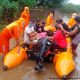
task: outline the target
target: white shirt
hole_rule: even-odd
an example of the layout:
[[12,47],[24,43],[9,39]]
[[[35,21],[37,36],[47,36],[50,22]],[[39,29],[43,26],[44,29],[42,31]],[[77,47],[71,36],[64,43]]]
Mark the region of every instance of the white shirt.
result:
[[29,27],[29,25],[25,28],[25,32],[29,34],[30,33],[34,31],[35,31],[33,26]]
[[38,40],[38,39],[31,42],[29,38],[28,34],[30,34],[30,33],[35,31],[33,26],[30,27],[29,25],[25,28],[24,35],[24,43],[31,44],[29,43],[36,44]]

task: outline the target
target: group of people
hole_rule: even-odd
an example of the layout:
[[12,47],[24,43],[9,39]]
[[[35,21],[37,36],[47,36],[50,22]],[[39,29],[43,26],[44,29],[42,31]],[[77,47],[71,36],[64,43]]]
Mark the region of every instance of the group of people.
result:
[[[71,38],[71,42],[72,50],[74,56],[78,54],[76,54],[76,49],[80,41],[79,37],[80,35],[79,31],[80,21],[80,17],[76,15],[78,14],[74,13],[72,15],[72,20],[71,18],[68,24],[64,23],[65,22],[61,19],[56,20],[56,25],[54,26],[53,27],[52,23],[47,26],[47,27],[51,27],[55,29],[54,31],[49,28],[47,30],[45,29],[46,25],[46,22],[40,20],[39,19],[35,25],[33,25],[35,24],[31,22],[26,28],[24,32],[24,43],[26,43],[34,46],[35,48],[35,45],[38,46],[38,51],[36,55],[37,56],[35,69],[38,70],[38,68],[43,68],[44,66],[42,65],[42,61],[47,54],[48,53],[48,54],[53,53],[54,53],[55,50],[58,49],[62,51],[66,51],[67,49],[67,44],[66,37],[70,37]],[[49,14],[52,15],[52,13]],[[49,51],[49,53],[47,52]]]
[[[70,37],[72,39],[71,42],[72,50],[74,54],[77,52],[75,52],[78,45],[80,41],[79,36],[80,38],[80,17],[75,13],[72,14],[72,18],[70,20],[68,24],[64,23],[65,22],[61,19],[56,20],[56,24],[54,25],[53,13],[51,11],[48,17],[46,22],[39,19],[34,23],[34,21],[30,21],[30,17],[29,8],[27,7],[25,7],[23,12],[22,13],[20,18],[16,21],[12,23],[3,29],[1,33],[0,34],[0,51],[1,53],[6,54],[8,51],[9,53],[9,41],[13,36],[16,39],[17,45],[20,45],[20,41],[19,40],[21,35],[24,40],[22,45],[21,43],[21,46],[25,49],[27,47],[29,48],[27,49],[32,49],[32,48],[37,46],[38,48],[38,52],[35,54],[34,55],[35,49],[33,52],[36,62],[35,70],[42,69],[45,67],[43,66],[42,62],[45,56],[46,57],[50,54],[55,52],[57,48],[58,49],[62,51],[66,51],[67,47],[67,44],[66,37]],[[27,57],[31,58],[32,57],[31,54]]]

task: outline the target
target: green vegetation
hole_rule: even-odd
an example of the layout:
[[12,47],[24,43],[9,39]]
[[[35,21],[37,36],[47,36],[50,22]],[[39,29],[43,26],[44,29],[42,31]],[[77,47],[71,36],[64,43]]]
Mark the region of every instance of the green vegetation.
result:
[[[31,9],[30,10],[35,8],[40,9],[50,9],[54,10],[55,8],[55,10],[59,8],[59,10],[63,12],[64,13],[65,13],[80,12],[80,5],[66,4],[64,3],[66,3],[70,0],[0,0],[0,28],[1,30],[4,26],[5,25],[6,25],[14,21],[15,20],[17,20],[19,18],[22,11],[25,6],[27,6]],[[32,15],[32,12],[31,13]]]
[[49,8],[57,8],[62,6],[68,1],[70,0],[36,0],[38,1],[38,5],[40,6],[42,6],[40,5],[45,6]]
[[61,11],[64,13],[74,13],[72,12],[80,13],[80,5],[75,5],[70,3],[65,5],[61,8]]

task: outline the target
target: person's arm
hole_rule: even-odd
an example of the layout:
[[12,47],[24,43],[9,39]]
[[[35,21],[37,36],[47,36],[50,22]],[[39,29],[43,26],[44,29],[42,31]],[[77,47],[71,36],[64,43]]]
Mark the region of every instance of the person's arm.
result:
[[72,23],[72,18],[68,21],[67,26],[68,24],[68,28],[70,28]]
[[60,28],[64,33],[65,34],[67,34],[69,32],[67,31],[63,28],[61,24],[58,24],[58,25]]
[[68,33],[70,34],[68,35],[72,36],[76,35],[78,31],[78,27],[74,27],[76,28],[72,31]]
[[26,43],[30,44],[30,42],[28,34],[25,32],[24,33],[24,43]]

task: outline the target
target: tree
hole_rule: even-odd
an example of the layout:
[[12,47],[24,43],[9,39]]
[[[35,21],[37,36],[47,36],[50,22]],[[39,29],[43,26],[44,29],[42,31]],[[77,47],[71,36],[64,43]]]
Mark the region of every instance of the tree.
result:
[[[33,8],[42,6],[43,8],[47,7],[46,8],[54,9],[59,7],[59,8],[65,4],[67,2],[65,1],[69,1],[67,0],[0,0],[0,19],[6,22],[8,21],[9,22],[13,21],[13,20],[15,16],[15,15],[20,14],[25,6],[28,6],[30,9]],[[79,9],[80,8],[76,9],[79,10]]]
[[65,5],[61,8],[61,10],[62,12],[67,13],[72,13],[76,12],[79,13],[80,11],[80,5],[75,5],[70,3]]
[[[22,7],[26,6],[30,6],[28,7],[33,8],[37,6],[37,7],[41,6],[51,8],[57,8],[62,6],[68,1],[70,0],[12,0],[13,1],[18,1],[20,6],[24,6]],[[11,1],[11,0],[10,0],[10,1]]]
[[40,6],[45,6],[49,8],[57,8],[62,6],[68,1],[70,0],[37,0],[37,5]]
[[5,22],[10,22],[8,23],[12,22],[16,14],[17,16],[17,13],[19,10],[18,6],[19,7],[17,2],[12,1],[14,2],[10,2],[7,0],[3,0],[2,2],[1,0],[0,7],[0,12],[1,10],[0,14],[0,18]]

